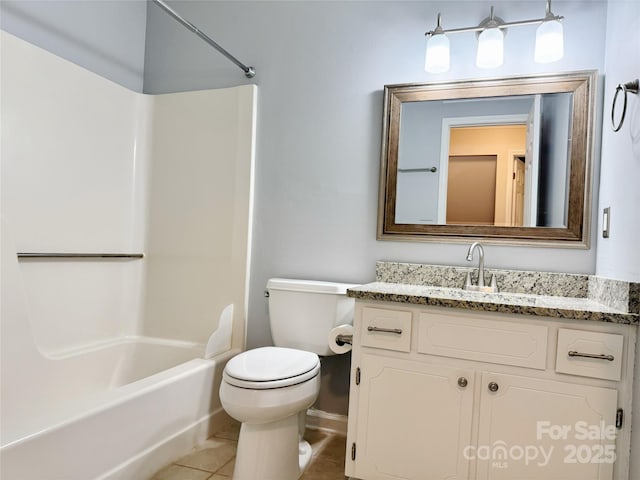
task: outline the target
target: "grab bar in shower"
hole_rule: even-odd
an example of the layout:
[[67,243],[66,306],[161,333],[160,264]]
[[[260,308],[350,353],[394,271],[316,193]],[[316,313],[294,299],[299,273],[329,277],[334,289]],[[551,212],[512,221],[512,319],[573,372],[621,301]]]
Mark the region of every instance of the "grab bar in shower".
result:
[[144,253],[43,253],[17,252],[17,258],[32,258],[53,259],[57,258],[80,259],[140,259],[144,258]]
[[237,66],[242,69],[247,78],[253,78],[256,74],[254,67],[245,65],[237,59],[212,39],[191,23],[185,19],[163,1],[161,0],[152,0],[169,15],[181,24],[199,37],[214,48]]

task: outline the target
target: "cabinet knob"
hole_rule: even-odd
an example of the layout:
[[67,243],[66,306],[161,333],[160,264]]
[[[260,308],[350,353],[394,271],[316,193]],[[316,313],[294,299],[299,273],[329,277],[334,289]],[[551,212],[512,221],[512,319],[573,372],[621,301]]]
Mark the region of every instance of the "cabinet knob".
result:
[[499,388],[499,385],[495,382],[490,382],[488,385],[488,387],[489,391],[493,392],[497,392]]
[[464,377],[459,377],[457,382],[460,387],[465,388],[468,384],[468,380]]

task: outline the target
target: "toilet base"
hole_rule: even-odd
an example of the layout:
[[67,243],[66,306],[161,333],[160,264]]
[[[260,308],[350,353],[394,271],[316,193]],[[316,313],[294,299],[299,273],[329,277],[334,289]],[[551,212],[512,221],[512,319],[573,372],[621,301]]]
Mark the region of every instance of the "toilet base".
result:
[[298,480],[311,459],[312,453],[311,447],[306,441],[302,440],[300,434],[301,428],[300,421],[301,415],[297,414],[275,422],[256,424],[242,423],[239,437],[233,476],[233,480]]

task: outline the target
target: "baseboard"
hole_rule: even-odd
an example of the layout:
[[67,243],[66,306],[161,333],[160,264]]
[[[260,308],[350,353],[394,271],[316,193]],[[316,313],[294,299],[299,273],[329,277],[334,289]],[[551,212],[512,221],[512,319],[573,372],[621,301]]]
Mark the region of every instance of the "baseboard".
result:
[[347,431],[347,421],[348,417],[345,415],[336,414],[314,409],[307,409],[306,425],[308,428],[346,435]]

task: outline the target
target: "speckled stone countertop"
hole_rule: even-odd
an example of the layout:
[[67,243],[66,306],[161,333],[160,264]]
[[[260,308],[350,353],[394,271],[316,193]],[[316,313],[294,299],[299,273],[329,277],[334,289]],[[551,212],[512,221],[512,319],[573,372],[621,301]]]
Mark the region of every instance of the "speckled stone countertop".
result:
[[[549,273],[488,270],[497,275],[500,293],[487,293],[464,290],[460,287],[468,269],[460,267],[449,267],[379,262],[376,271],[376,282],[349,289],[348,296],[353,298],[404,303],[507,313],[639,325],[640,317],[635,310],[637,303],[635,296],[637,284],[609,280],[591,276]],[[554,286],[549,293],[549,284]],[[620,289],[627,294],[620,294]]]

